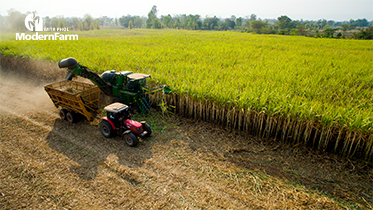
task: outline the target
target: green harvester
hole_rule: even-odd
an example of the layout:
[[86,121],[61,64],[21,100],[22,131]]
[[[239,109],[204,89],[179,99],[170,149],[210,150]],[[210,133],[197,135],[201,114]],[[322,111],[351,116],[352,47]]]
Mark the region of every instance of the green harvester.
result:
[[100,76],[97,73],[90,70],[86,67],[79,64],[75,58],[70,57],[65,59],[60,60],[58,64],[59,68],[67,68],[67,72],[66,77],[67,80],[72,80],[73,77],[77,75],[90,80],[104,93],[109,96],[113,98],[113,101],[117,101],[126,104],[136,111],[145,114],[149,113],[150,107],[148,100],[147,94],[152,93],[159,91],[163,91],[163,93],[167,94],[171,92],[170,88],[166,85],[159,86],[149,89],[147,86],[146,79],[151,77],[151,75],[144,74],[140,73],[134,73],[130,71],[120,71],[118,72],[114,70],[106,71]]

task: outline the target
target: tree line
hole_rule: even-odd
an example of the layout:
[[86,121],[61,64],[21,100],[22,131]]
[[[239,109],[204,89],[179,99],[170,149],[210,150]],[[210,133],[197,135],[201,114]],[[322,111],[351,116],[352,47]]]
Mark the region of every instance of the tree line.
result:
[[[157,7],[153,6],[147,18],[143,18],[145,23],[144,25],[139,21],[135,27],[156,29],[167,28],[197,30],[236,30],[253,33],[263,34],[297,35],[330,38],[346,38],[365,39],[373,39],[373,21],[369,22],[366,18],[362,19],[336,22],[337,21],[321,19],[316,21],[293,20],[287,16],[281,16],[276,19],[260,19],[254,14],[244,17],[237,17],[233,15],[229,18],[222,19],[215,17],[207,17],[203,18],[199,15],[177,15],[172,17],[171,15],[163,16],[157,19]],[[129,23],[135,18],[128,15],[120,18],[123,27],[130,28]]]
[[[276,19],[264,19],[259,18],[254,14],[244,17],[237,17],[233,15],[229,18],[207,17],[202,18],[200,15],[184,14],[171,16],[170,14],[158,17],[158,13],[157,6],[154,5],[151,9],[146,17],[126,15],[119,18],[113,18],[105,16],[95,19],[87,13],[83,18],[71,17],[65,18],[61,16],[53,17],[43,17],[45,27],[67,27],[71,30],[91,30],[103,28],[116,28],[120,27],[129,29],[136,28],[161,29],[167,28],[172,29],[203,30],[233,30],[259,34],[267,34],[296,35],[327,38],[343,38],[366,39],[373,39],[373,22],[366,19],[361,19],[337,22],[332,20],[327,20],[323,19],[317,20],[293,20],[289,17],[285,15],[281,16]],[[7,16],[0,16],[0,29],[7,29],[10,25],[15,30],[25,30],[24,19],[27,14],[23,14],[15,10],[9,10]]]

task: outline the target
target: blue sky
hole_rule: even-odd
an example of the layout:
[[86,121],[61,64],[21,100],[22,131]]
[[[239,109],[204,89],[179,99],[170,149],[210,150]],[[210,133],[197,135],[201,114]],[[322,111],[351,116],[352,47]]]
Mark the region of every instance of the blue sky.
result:
[[93,0],[89,1],[69,0],[60,1],[42,0],[1,0],[0,5],[0,15],[7,15],[7,11],[12,8],[24,13],[28,11],[36,11],[42,16],[48,16],[53,17],[59,15],[66,17],[82,17],[87,13],[95,17],[105,16],[114,17],[120,17],[128,14],[133,15],[146,16],[154,4],[158,9],[158,16],[170,14],[172,15],[181,14],[198,14],[203,17],[208,16],[216,16],[222,18],[226,18],[232,15],[239,17],[251,16],[249,14],[255,14],[262,19],[269,18],[269,19],[276,18],[282,15],[286,15],[294,20],[316,20],[323,19],[340,21],[353,19],[366,18],[373,21],[373,0],[228,0],[186,0],[182,2],[173,0],[134,0],[130,1],[126,0]]

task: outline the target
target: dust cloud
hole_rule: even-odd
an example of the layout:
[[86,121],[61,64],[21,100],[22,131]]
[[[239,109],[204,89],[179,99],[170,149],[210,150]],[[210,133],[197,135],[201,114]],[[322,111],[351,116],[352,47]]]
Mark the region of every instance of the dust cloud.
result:
[[40,82],[37,75],[32,76],[29,74],[26,75],[16,69],[6,69],[0,68],[0,112],[2,113],[6,112],[24,114],[31,112],[37,111],[48,110],[53,110],[54,105],[49,98],[48,94],[44,91],[44,86],[50,82],[45,81],[44,83]]

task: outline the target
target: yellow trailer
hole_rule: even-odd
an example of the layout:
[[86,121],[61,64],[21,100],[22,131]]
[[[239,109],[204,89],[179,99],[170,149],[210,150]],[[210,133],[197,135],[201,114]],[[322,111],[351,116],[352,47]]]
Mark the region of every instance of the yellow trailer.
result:
[[66,80],[46,85],[44,88],[53,102],[56,108],[60,108],[59,114],[62,120],[66,120],[72,123],[76,122],[79,118],[79,114],[80,115],[84,116],[88,121],[92,121],[101,111],[99,108],[100,93],[100,89],[94,85],[76,81],[71,81]]

